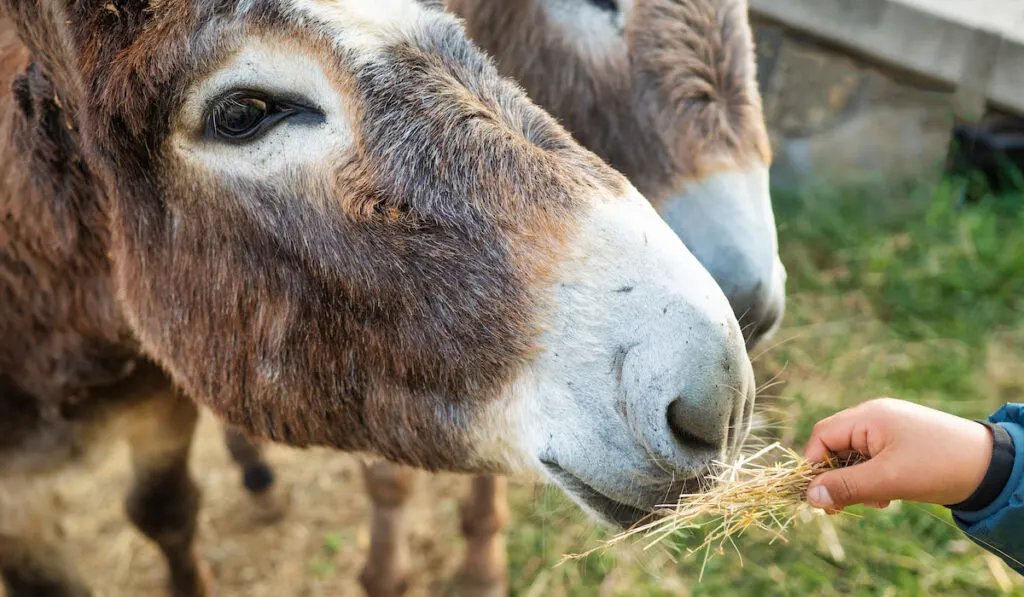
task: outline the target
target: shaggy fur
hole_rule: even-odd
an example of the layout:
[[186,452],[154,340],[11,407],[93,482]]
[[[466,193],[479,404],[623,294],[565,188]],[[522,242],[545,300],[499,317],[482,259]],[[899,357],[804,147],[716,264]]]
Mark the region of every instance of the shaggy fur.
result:
[[[0,95],[0,460],[2,474],[34,473],[65,464],[114,432],[111,423],[123,421],[131,443],[136,480],[126,503],[131,520],[166,554],[175,596],[196,597],[208,592],[204,573],[192,545],[199,498],[186,467],[197,410],[171,383],[249,433],[300,446],[315,444],[371,452],[421,467],[481,471],[496,466],[473,453],[474,419],[533,353],[547,302],[551,265],[574,225],[583,196],[621,197],[628,187],[622,178],[577,144],[469,44],[454,19],[438,19],[414,36],[397,39],[367,63],[337,53],[315,23],[295,18],[272,1],[118,1],[4,0],[0,30],[0,79],[13,82]],[[355,152],[264,183],[216,176],[189,163],[171,148],[172,139],[201,133],[184,129],[177,113],[191,83],[204,76],[249,35],[320,51],[358,107]],[[80,594],[86,590],[71,567],[50,557],[58,548],[0,526],[0,569],[10,590]]]
[[[16,86],[18,109],[3,112],[7,134],[0,273],[3,337],[19,339],[0,351],[0,374],[51,424],[58,424],[62,407],[119,378],[140,351],[155,357],[188,393],[250,432],[295,445],[324,444],[347,450],[367,450],[427,468],[471,469],[465,443],[475,401],[488,401],[532,351],[545,269],[578,208],[572,200],[589,192],[622,193],[622,180],[574,142],[468,45],[456,23],[440,20],[432,30],[389,47],[384,58],[366,66],[340,65],[360,102],[359,156],[316,170],[297,172],[273,187],[240,180],[219,180],[176,161],[164,148],[183,88],[219,58],[243,32],[285,30],[305,45],[324,48],[325,41],[280,13],[272,2],[256,2],[239,18],[228,3],[72,4],[65,16],[56,3],[12,3],[7,6],[36,61],[16,43],[8,43],[10,71],[21,70]],[[438,153],[433,142],[464,122],[457,152]],[[336,200],[345,212],[324,212]]]
[[[574,35],[552,19],[547,0],[511,0],[500,2],[473,0],[445,0],[450,9],[464,18],[470,38],[494,56],[502,73],[520,82],[534,100],[561,121],[585,147],[589,148],[621,172],[651,201],[657,203],[689,180],[700,179],[718,170],[770,162],[770,151],[756,81],[752,41],[744,0],[634,0],[622,35],[589,31]],[[575,10],[584,10],[584,0],[578,1]]]

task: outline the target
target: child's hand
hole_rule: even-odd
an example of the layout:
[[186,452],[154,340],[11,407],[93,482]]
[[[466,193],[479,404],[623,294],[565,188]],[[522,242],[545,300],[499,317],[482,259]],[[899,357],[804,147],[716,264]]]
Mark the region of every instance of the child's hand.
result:
[[948,505],[966,500],[980,485],[988,469],[993,451],[992,433],[981,424],[907,402],[890,399],[877,399],[841,412],[820,422],[815,426],[804,455],[814,461],[822,461],[827,453],[858,452],[872,458],[865,463],[825,473],[816,478],[809,487],[808,498],[812,505],[834,513],[852,504],[866,504],[885,508],[890,501],[898,499]]

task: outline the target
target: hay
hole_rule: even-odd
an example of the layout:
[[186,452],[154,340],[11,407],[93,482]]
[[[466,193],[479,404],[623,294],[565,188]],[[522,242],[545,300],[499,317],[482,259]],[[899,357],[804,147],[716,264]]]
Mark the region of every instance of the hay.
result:
[[827,471],[852,465],[865,461],[860,454],[828,457],[824,462],[811,462],[777,442],[732,463],[715,463],[707,490],[699,493],[681,495],[677,504],[661,506],[646,520],[597,547],[581,554],[566,555],[562,560],[579,559],[632,538],[640,537],[646,540],[645,550],[679,532],[701,530],[706,532],[703,542],[688,553],[705,552],[700,577],[712,553],[723,553],[727,542],[739,552],[734,540],[753,527],[773,535],[771,541],[786,540],[784,534],[801,514],[811,508],[806,501],[806,493],[810,483],[818,475]]

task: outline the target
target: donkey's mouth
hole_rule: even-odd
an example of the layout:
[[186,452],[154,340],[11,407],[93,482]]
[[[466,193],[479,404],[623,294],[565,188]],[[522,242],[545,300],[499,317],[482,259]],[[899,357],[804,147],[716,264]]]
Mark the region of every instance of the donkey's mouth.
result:
[[542,461],[549,474],[553,477],[557,484],[575,500],[607,521],[623,529],[627,529],[655,515],[651,511],[623,503],[608,497],[563,468],[553,461]]

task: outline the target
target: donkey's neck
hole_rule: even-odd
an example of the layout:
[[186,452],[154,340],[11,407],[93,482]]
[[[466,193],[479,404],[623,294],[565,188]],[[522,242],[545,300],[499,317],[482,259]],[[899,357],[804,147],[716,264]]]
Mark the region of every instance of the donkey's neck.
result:
[[50,79],[30,59],[22,47],[8,46],[0,49],[0,77],[13,83],[0,94],[0,340],[0,387],[13,387],[38,401],[43,409],[52,409],[81,395],[92,386],[105,385],[121,377],[133,352],[131,340],[117,309],[110,280],[103,196],[82,158],[73,125]]

